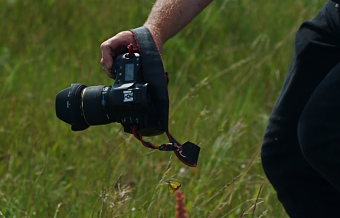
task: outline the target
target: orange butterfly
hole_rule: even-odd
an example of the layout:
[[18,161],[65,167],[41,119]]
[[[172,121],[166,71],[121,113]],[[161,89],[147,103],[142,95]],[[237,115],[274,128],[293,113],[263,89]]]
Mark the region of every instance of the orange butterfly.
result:
[[172,193],[179,189],[181,186],[181,184],[179,182],[170,180],[168,182],[167,180],[168,188],[169,188],[169,192]]

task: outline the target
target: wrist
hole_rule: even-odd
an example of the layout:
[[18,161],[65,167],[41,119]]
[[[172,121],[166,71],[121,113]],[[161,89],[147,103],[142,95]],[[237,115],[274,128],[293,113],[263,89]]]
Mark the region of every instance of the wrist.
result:
[[147,28],[150,32],[153,38],[160,53],[162,53],[163,49],[163,45],[165,40],[163,39],[160,29],[157,27],[148,23],[145,23],[143,26]]

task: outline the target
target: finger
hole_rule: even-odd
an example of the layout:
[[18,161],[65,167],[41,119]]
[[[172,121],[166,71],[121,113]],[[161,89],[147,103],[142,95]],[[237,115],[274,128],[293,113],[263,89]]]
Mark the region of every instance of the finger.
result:
[[110,73],[106,73],[108,77],[113,78],[111,79],[115,79],[115,76],[114,78],[113,74]]
[[103,66],[102,65],[102,69],[107,75],[107,76],[113,79],[115,79],[115,75],[111,73],[111,71],[105,67]]
[[113,37],[107,40],[101,44],[102,56],[100,63],[102,64],[102,66],[106,68],[106,71],[110,71],[112,69],[115,56],[125,51],[128,44],[134,41],[133,36],[132,38],[132,33],[128,31],[124,31],[119,33]]
[[108,73],[110,73],[111,70],[105,66],[104,61],[103,57],[102,59],[101,57],[100,63],[102,66],[102,70]]
[[108,70],[112,68],[113,62],[113,54],[112,49],[109,44],[108,41],[105,41],[105,42],[101,44],[102,55],[101,64]]
[[115,55],[116,55],[123,51],[125,49],[123,49],[126,45],[124,43],[120,38],[121,37],[117,37],[119,34],[115,36],[102,43],[101,47],[102,51],[102,57],[101,64],[109,70],[113,67],[113,63]]

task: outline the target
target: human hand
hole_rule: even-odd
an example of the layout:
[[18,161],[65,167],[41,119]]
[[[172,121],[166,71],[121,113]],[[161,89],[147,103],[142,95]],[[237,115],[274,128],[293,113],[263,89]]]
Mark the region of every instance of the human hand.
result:
[[102,52],[102,57],[100,62],[103,67],[104,71],[106,72],[109,77],[114,78],[113,74],[110,73],[111,68],[113,67],[114,57],[118,56],[118,55],[127,51],[127,45],[132,44],[134,48],[137,48],[137,43],[134,38],[133,33],[130,31],[123,31],[103,42],[100,47]]
[[[130,31],[122,31],[102,43],[100,47],[102,52],[102,57],[100,62],[103,67],[104,70],[110,78],[114,78],[113,74],[110,73],[111,68],[112,69],[114,61],[114,58],[120,54],[127,52],[127,46],[132,43],[133,48],[137,49],[138,47],[137,42],[132,32]],[[153,33],[156,32],[150,29],[152,28],[148,28],[153,36],[154,39],[159,50],[161,50],[161,45],[158,35],[158,34]]]

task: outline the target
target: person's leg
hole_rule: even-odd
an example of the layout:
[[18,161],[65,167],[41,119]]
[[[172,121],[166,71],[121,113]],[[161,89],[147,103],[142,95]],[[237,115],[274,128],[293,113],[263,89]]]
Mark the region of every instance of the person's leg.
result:
[[305,105],[316,88],[329,72],[340,60],[340,34],[339,15],[335,7],[335,3],[329,2],[314,19],[303,23],[296,36],[295,51],[295,56],[280,96],[275,106],[271,115],[264,139],[261,156],[264,170],[269,180],[277,192],[278,197],[288,214],[292,217],[303,218],[324,217],[340,217],[340,192],[335,188],[314,169],[302,154],[297,134],[297,128],[299,119]]

